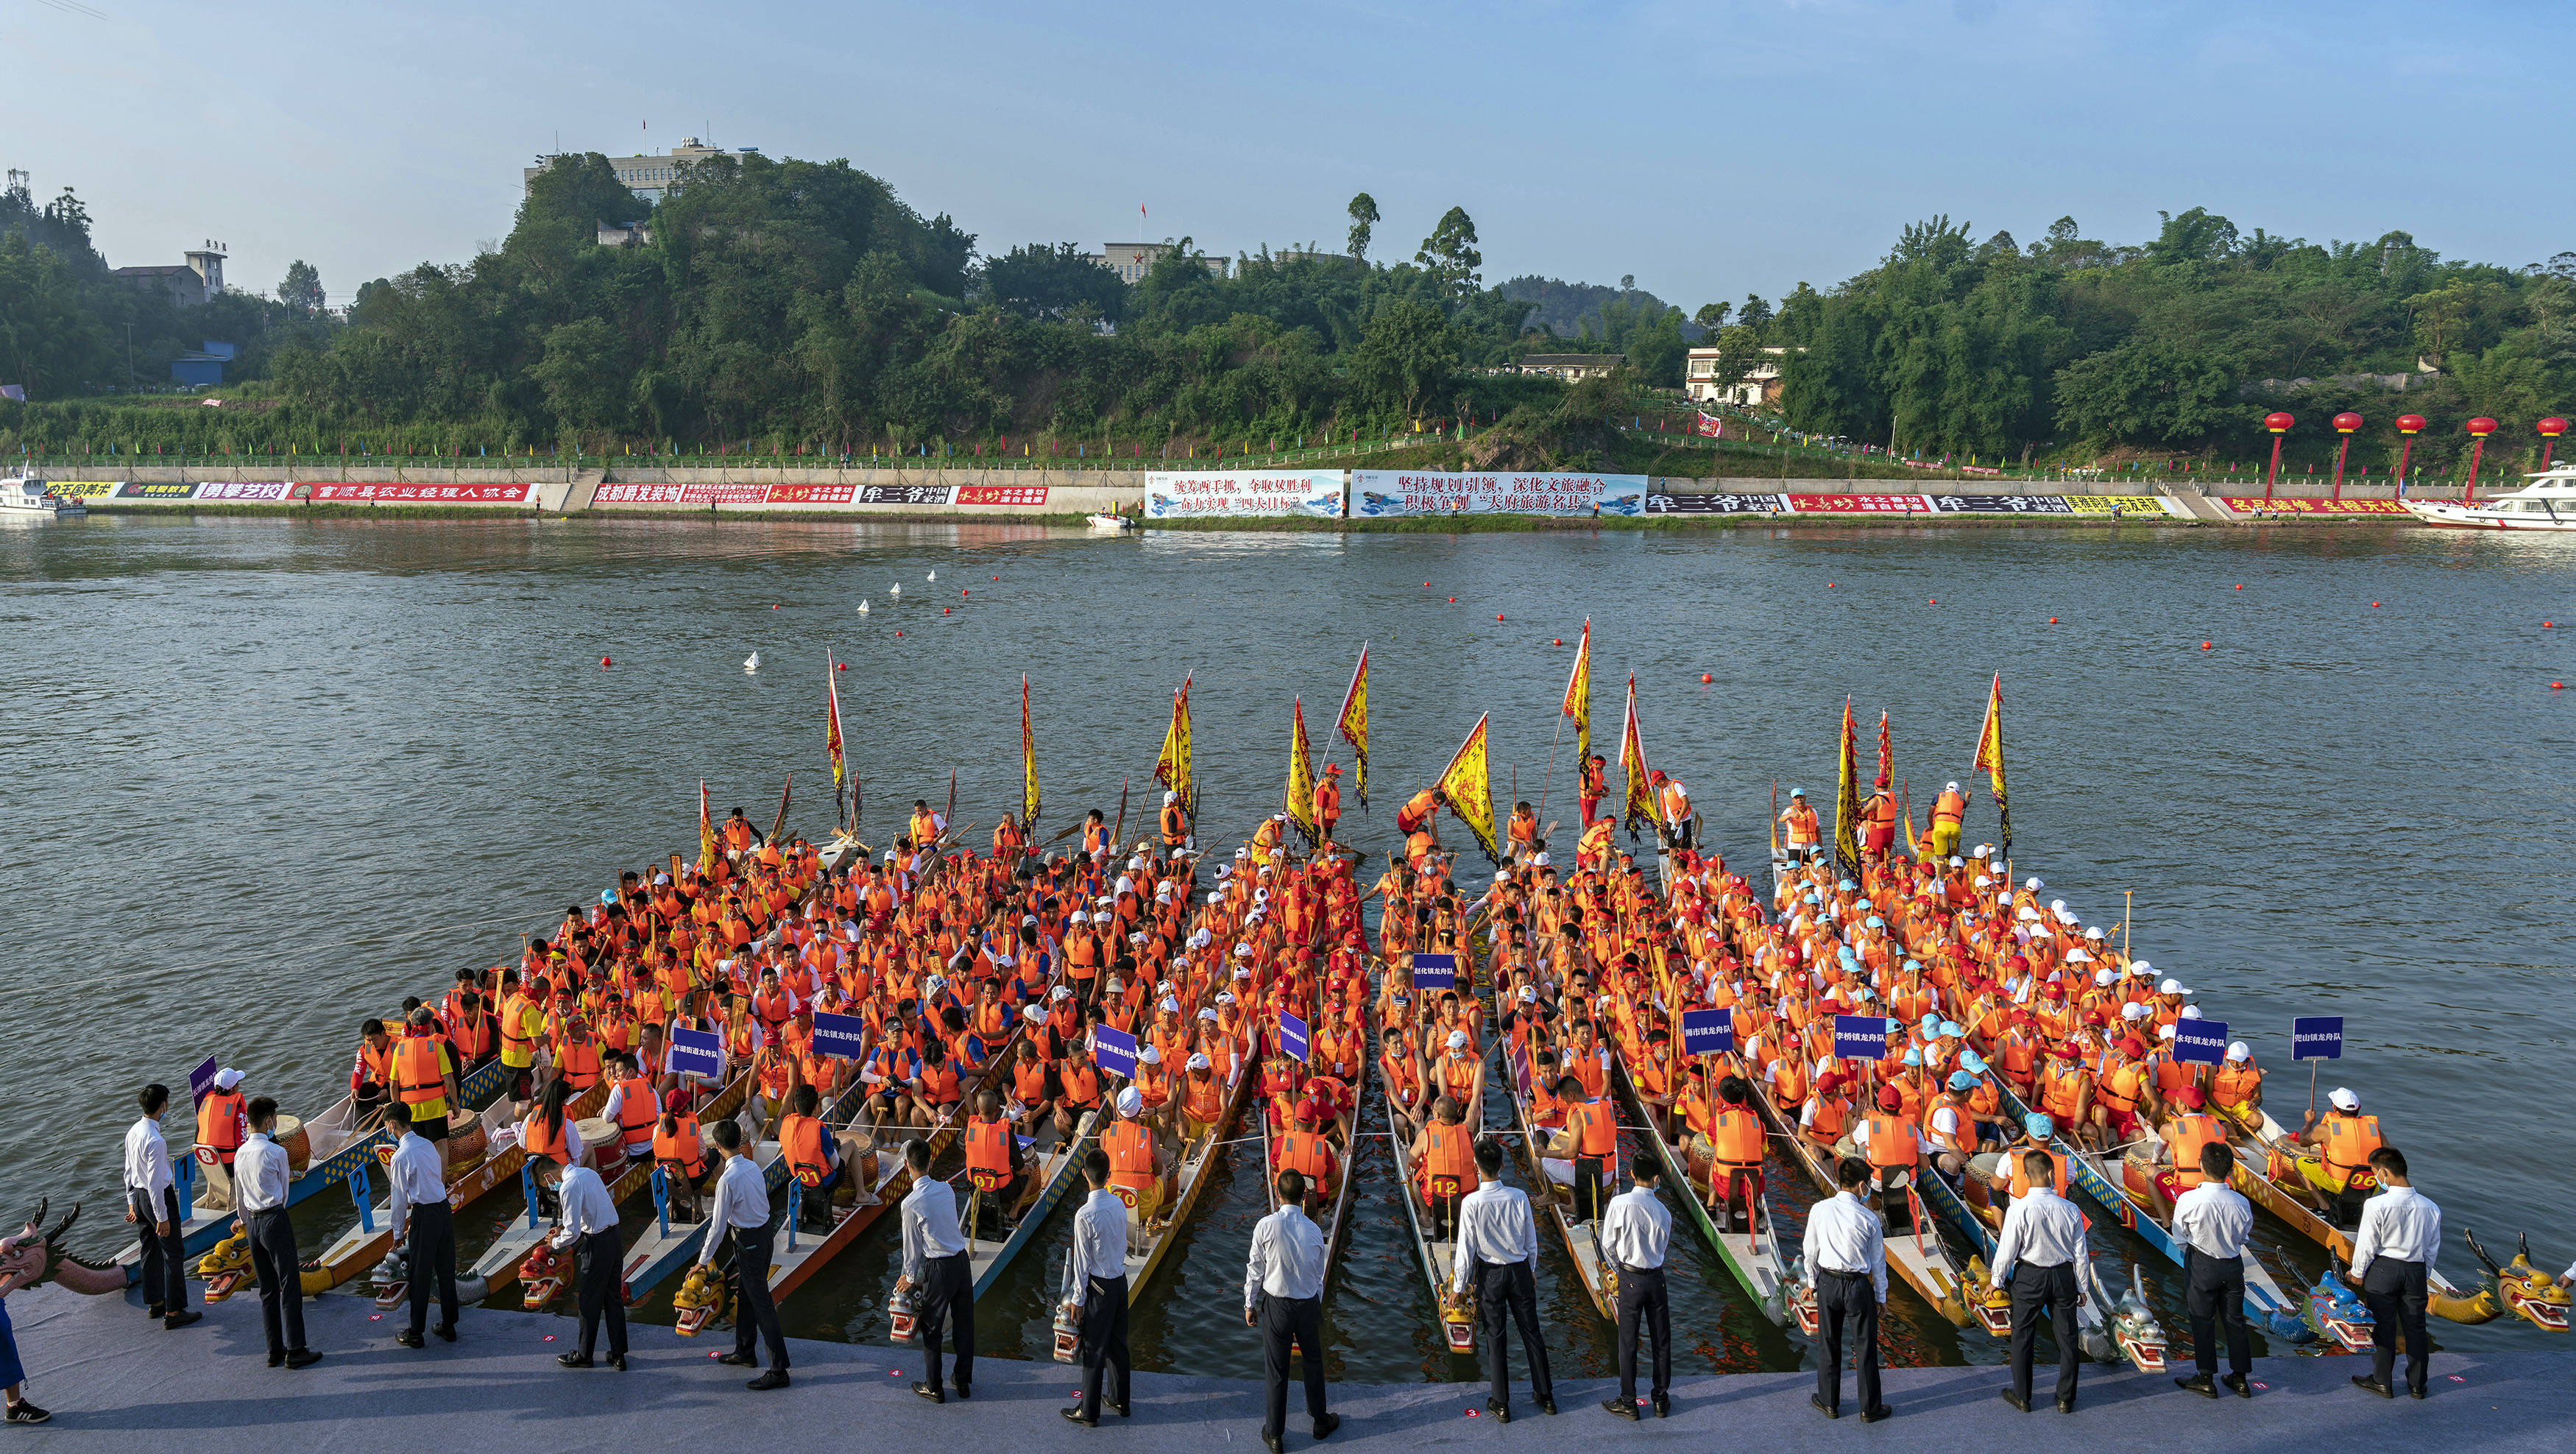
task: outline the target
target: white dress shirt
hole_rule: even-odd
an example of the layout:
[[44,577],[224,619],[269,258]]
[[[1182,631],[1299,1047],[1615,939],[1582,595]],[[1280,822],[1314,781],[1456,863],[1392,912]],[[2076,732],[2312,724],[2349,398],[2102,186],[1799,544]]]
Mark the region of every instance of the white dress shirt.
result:
[[2002,1288],[2017,1261],[2043,1268],[2072,1264],[2079,1295],[2090,1285],[2090,1263],[2082,1217],[2077,1207],[2046,1185],[2034,1185],[2026,1195],[2011,1201],[1991,1265],[1991,1286]]
[[1454,1288],[1464,1293],[1479,1262],[1500,1265],[1527,1263],[1535,1274],[1538,1245],[1535,1220],[1525,1192],[1489,1179],[1459,1202],[1458,1233],[1454,1255]]
[[712,1196],[709,1214],[710,1226],[698,1260],[701,1266],[712,1264],[720,1242],[732,1229],[756,1229],[766,1225],[770,1217],[769,1192],[762,1172],[749,1154],[727,1157]]
[[1870,1209],[1858,1196],[1847,1190],[1811,1207],[1801,1249],[1810,1274],[1827,1270],[1870,1276],[1877,1301],[1883,1305],[1887,1294],[1884,1229],[1880,1214]]
[[2409,1186],[2389,1186],[2365,1202],[2350,1261],[2350,1275],[2359,1280],[2375,1258],[2432,1265],[2437,1259],[2441,1218],[2439,1207]]
[[445,1202],[449,1194],[444,1177],[444,1162],[440,1145],[418,1135],[405,1133],[398,1141],[387,1171],[391,1189],[392,1224],[399,1234],[412,1207]]
[[175,1185],[165,1139],[155,1117],[140,1117],[130,1128],[125,1139],[123,1180],[127,1191],[140,1190],[150,1193],[157,1206],[162,1191]]
[[954,1188],[946,1181],[926,1177],[918,1179],[901,1204],[903,1272],[918,1288],[924,1281],[927,1260],[950,1258],[968,1249],[957,1219],[957,1200]]
[[267,1132],[253,1131],[237,1153],[233,1171],[236,1208],[244,1215],[286,1208],[290,1182],[288,1153]]
[[548,1240],[558,1250],[570,1247],[586,1235],[600,1232],[615,1233],[619,1224],[617,1209],[598,1173],[588,1165],[579,1165],[564,1173],[558,1184],[557,1191],[562,1209],[561,1221]]
[[2250,1201],[2221,1181],[2207,1181],[2184,1192],[2176,1201],[2171,1224],[2175,1237],[2214,1259],[2241,1258],[2254,1218]]
[[1087,1291],[1088,1279],[1113,1279],[1125,1276],[1125,1260],[1128,1241],[1128,1214],[1124,1203],[1111,1190],[1094,1188],[1075,1216],[1070,1275],[1077,1300]]
[[[612,1087],[600,1113],[601,1117],[614,1123],[619,1121],[626,1093],[631,1089],[639,1095],[652,1099],[651,1089],[640,1079],[620,1082]],[[631,1158],[649,1156],[652,1142],[648,1141],[624,1147],[626,1155]],[[831,1144],[827,1137],[826,1146]]]
[[1604,1257],[1622,1268],[1657,1269],[1663,1265],[1669,1248],[1671,1217],[1653,1189],[1633,1186],[1631,1190],[1613,1198],[1606,1207],[1599,1230],[1599,1246]]
[[1247,1264],[1244,1292],[1246,1309],[1254,1308],[1262,1294],[1281,1299],[1318,1298],[1322,1290],[1325,1254],[1323,1234],[1298,1204],[1285,1204],[1256,1223]]

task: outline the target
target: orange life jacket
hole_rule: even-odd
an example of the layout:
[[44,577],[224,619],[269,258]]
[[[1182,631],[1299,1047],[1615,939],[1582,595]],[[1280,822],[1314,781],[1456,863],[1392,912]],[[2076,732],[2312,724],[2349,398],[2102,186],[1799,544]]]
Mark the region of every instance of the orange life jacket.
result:
[[657,1165],[678,1170],[685,1178],[694,1181],[704,1171],[704,1152],[695,1114],[687,1112],[674,1113],[675,1130],[667,1135],[656,1122],[652,1137],[653,1153]]
[[[2010,1196],[2017,1199],[2027,1194],[2030,1189],[2024,1157],[2032,1147],[2016,1146],[2006,1150],[2010,1172]],[[2054,1190],[2062,1195],[2069,1186],[2068,1160],[2064,1154],[2050,1150],[2049,1155],[2054,1165]]]
[[965,1160],[970,1184],[979,1190],[994,1190],[1006,1185],[1011,1178],[1009,1154],[1012,1134],[1008,1122],[1000,1119],[988,1120],[978,1117],[969,1119],[965,1134]]
[[1211,1125],[1223,1114],[1223,1084],[1212,1072],[1203,1078],[1194,1073],[1185,1076],[1183,1110],[1188,1119],[1202,1125]]
[[2070,1124],[2075,1120],[2081,1093],[2081,1079],[2084,1073],[2080,1067],[2071,1067],[2063,1071],[2046,1072],[2043,1076],[2043,1109],[2060,1125]]
[[1059,1064],[1059,1076],[1064,1102],[1079,1110],[1093,1107],[1098,1101],[1097,1070],[1091,1063],[1068,1060]]
[[1281,1136],[1275,1161],[1278,1170],[1296,1170],[1318,1186],[1326,1174],[1330,1153],[1329,1144],[1321,1134],[1293,1129]]
[[584,1042],[579,1044],[567,1043],[556,1048],[557,1068],[568,1085],[575,1091],[585,1091],[598,1082],[601,1074],[601,1061],[599,1049],[595,1044]]
[[2327,1171],[2348,1183],[2353,1175],[2367,1166],[2369,1155],[2386,1145],[2379,1132],[2375,1116],[2339,1114],[2328,1115],[2320,1124],[2323,1130],[2322,1155]]
[[237,1088],[233,1090],[211,1089],[197,1107],[197,1144],[225,1154],[236,1151],[243,1142],[243,1129],[247,1098]]
[[1729,1107],[1718,1111],[1710,1121],[1708,1134],[1716,1164],[1724,1170],[1758,1170],[1763,1165],[1767,1136],[1761,1120],[1753,1110]]
[[1101,1143],[1111,1162],[1110,1184],[1142,1191],[1155,1185],[1152,1134],[1135,1121],[1121,1119],[1102,1132]]
[[1918,1163],[1918,1151],[1913,1122],[1901,1116],[1874,1112],[1864,1120],[1868,1130],[1866,1149],[1868,1162],[1874,1168],[1910,1167]]
[[443,1100],[445,1093],[444,1079],[440,1064],[440,1040],[423,1035],[408,1037],[394,1044],[392,1058],[394,1087],[398,1100],[408,1106]]
[[625,1081],[620,1092],[618,1118],[622,1146],[630,1149],[646,1145],[652,1140],[658,1119],[658,1108],[649,1089],[641,1079]]
[[2225,1143],[2227,1139],[2225,1124],[2217,1117],[2203,1113],[2188,1113],[2178,1118],[2175,1124],[2180,1134],[2173,1144],[2173,1158],[2178,1184],[2185,1189],[2198,1186],[2211,1179],[2200,1169],[2201,1151],[2208,1145]]
[[1598,1098],[1574,1103],[1568,1107],[1569,1123],[1577,1133],[1576,1155],[1580,1156],[1606,1159],[1614,1154],[1616,1146],[1616,1129],[1615,1114],[1611,1107]]
[[568,1117],[565,1123],[549,1128],[542,1111],[531,1115],[523,1125],[521,1139],[527,1156],[549,1158],[566,1167],[572,1164],[568,1149],[569,1143],[566,1127],[570,1124]]
[[1464,1125],[1449,1125],[1434,1120],[1427,1128],[1428,1141],[1424,1164],[1425,1184],[1434,1196],[1458,1194],[1473,1185],[1477,1178],[1473,1152],[1473,1133]]
[[960,1078],[953,1062],[944,1059],[935,1066],[925,1063],[919,1076],[925,1098],[934,1106],[942,1106],[954,1103],[962,1098]]

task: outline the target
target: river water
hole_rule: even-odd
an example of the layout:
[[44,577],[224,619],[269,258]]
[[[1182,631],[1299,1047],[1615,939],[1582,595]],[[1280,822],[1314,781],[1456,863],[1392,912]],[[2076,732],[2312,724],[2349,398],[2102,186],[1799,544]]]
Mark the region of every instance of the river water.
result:
[[[1897,766],[1919,807],[1968,764],[1990,674],[2004,673],[2017,861],[2093,922],[2116,922],[2132,892],[2137,945],[2275,1069],[2270,1104],[2294,1122],[2308,1092],[2287,1051],[2293,1014],[2342,1013],[2351,1044],[2324,1082],[2355,1087],[2457,1227],[2509,1246],[2522,1229],[2551,1268],[2575,1254],[2566,1058],[2576,1011],[2569,893],[2576,699],[2549,684],[2576,674],[2576,540],[2384,529],[1989,529],[1413,536],[1169,533],[1120,540],[1025,526],[569,521],[395,522],[101,517],[0,531],[0,855],[16,997],[0,1049],[13,1134],[0,1144],[0,1202],[90,1200],[77,1247],[106,1252],[132,1089],[218,1055],[291,1110],[317,1110],[343,1090],[358,1021],[486,962],[644,859],[693,848],[697,780],[765,822],[785,774],[799,783],[791,827],[829,822],[821,704],[825,651],[840,654],[849,749],[880,838],[900,808],[958,782],[958,819],[983,826],[1018,800],[1017,679],[1030,676],[1050,828],[1135,786],[1130,823],[1147,820],[1171,688],[1191,673],[1206,840],[1238,840],[1278,798],[1294,695],[1320,752],[1348,764],[1330,726],[1360,644],[1372,643],[1375,808],[1343,825],[1363,849],[1393,845],[1392,810],[1489,710],[1496,784],[1571,820],[1572,741],[1551,718],[1585,617],[1594,621],[1597,741],[1614,753],[1624,680],[1633,670],[1648,756],[1687,783],[1716,848],[1758,870],[1773,787],[1830,798],[1838,711],[1892,712]],[[1441,1349],[1382,1142],[1362,1148],[1358,1198],[1325,1319],[1337,1379],[1473,1379]],[[1242,1255],[1261,1208],[1258,1148],[1235,1145],[1133,1328],[1139,1367],[1252,1377],[1260,1345],[1239,1317]],[[1710,1250],[1676,1229],[1673,1318],[1684,1369],[1795,1368],[1805,1350],[1754,1312]],[[882,1341],[897,1255],[889,1218],[784,1305],[792,1335]],[[985,1353],[1042,1359],[1068,1211],[980,1308]],[[1557,1368],[1609,1372],[1613,1344],[1555,1242],[1544,1243],[1540,1294]],[[1889,1304],[1891,1362],[1999,1362],[1900,1287]],[[2302,1286],[2323,1258],[2265,1219],[2262,1255]],[[326,1191],[297,1210],[309,1250],[353,1217],[345,1194]],[[2448,1346],[2497,1347],[2542,1336],[2515,1321],[2435,1328]],[[1794,1237],[1809,1191],[1775,1164],[1783,1237]],[[2178,1278],[2147,1265],[2164,1321],[2183,1338]],[[479,1204],[463,1218],[468,1258],[512,1206]],[[2141,1242],[2103,1229],[2105,1259],[2153,1258]],[[2476,1275],[2453,1230],[2441,1266],[2458,1282]],[[1968,839],[1994,836],[1981,799]]]

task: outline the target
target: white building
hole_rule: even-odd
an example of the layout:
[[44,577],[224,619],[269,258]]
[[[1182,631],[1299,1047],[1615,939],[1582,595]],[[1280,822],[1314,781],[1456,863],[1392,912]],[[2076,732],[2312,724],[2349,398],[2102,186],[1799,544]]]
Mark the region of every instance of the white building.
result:
[[[1172,244],[1143,242],[1125,243],[1106,243],[1102,252],[1088,255],[1090,261],[1108,268],[1128,284],[1140,283],[1155,264],[1174,249]],[[1205,256],[1200,259],[1213,277],[1222,279],[1228,275],[1227,259],[1221,256]]]
[[[685,137],[668,153],[605,158],[619,179],[642,201],[658,205],[670,185],[681,179],[691,164],[727,155],[748,156],[759,154],[759,147],[740,148],[729,154],[724,149],[703,146],[696,137]],[[544,159],[536,166],[523,168],[523,192],[552,161]]]
[[1529,354],[1520,359],[1511,371],[1524,375],[1548,376],[1571,382],[1588,378],[1608,376],[1626,362],[1625,354],[1586,355],[1578,354]]
[[1754,407],[1776,404],[1781,390],[1781,365],[1787,351],[1784,347],[1764,347],[1761,351],[1766,357],[1754,366],[1742,380],[1721,389],[1713,379],[1720,350],[1715,347],[1696,347],[1689,350],[1686,371],[1686,392],[1694,403],[1717,403]]

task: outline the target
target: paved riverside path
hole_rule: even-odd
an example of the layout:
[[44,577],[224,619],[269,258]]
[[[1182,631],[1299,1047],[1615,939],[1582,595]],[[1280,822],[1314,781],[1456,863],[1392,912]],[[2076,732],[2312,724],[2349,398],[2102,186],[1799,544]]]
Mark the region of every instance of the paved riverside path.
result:
[[[308,1337],[325,1361],[301,1372],[267,1369],[256,1294],[246,1289],[191,1328],[169,1333],[145,1318],[137,1298],[93,1298],[48,1286],[9,1299],[32,1399],[55,1413],[48,1426],[0,1430],[9,1450],[184,1448],[195,1454],[313,1450],[409,1451],[619,1449],[791,1450],[859,1433],[878,1447],[952,1448],[963,1438],[985,1449],[1259,1450],[1260,1381],[1138,1374],[1133,1418],[1085,1432],[1058,1417],[1080,1375],[1064,1365],[980,1358],[973,1402],[932,1407],[908,1392],[921,1370],[917,1350],[797,1340],[789,1390],[750,1394],[741,1371],[709,1360],[732,1341],[680,1338],[668,1326],[634,1326],[629,1373],[556,1367],[578,1330],[570,1317],[465,1310],[459,1343],[408,1351],[391,1341],[407,1317],[346,1295],[306,1303]],[[1560,1378],[1558,1418],[1538,1415],[1523,1384],[1508,1428],[1481,1417],[1483,1384],[1336,1385],[1331,1398],[1346,1422],[1324,1448],[1396,1451],[1437,1443],[1540,1450],[1574,1439],[1779,1449],[1994,1447],[1996,1437],[2067,1442],[2067,1449],[2155,1451],[2344,1448],[2395,1454],[2474,1446],[2484,1454],[2569,1449],[2576,1352],[2533,1329],[2531,1351],[2466,1358],[2437,1354],[2430,1399],[2378,1401],[2347,1383],[2367,1362],[2350,1356],[2262,1360],[2255,1399],[2209,1402],[2175,1391],[2168,1378],[2087,1366],[2077,1414],[2017,1413],[1997,1399],[2000,1368],[1893,1369],[1885,1376],[1895,1419],[1864,1427],[1847,1392],[1842,1420],[1830,1424],[1808,1406],[1812,1374],[1694,1375],[1676,1382],[1672,1419],[1627,1425],[1597,1407],[1615,1382]],[[1288,1447],[1312,1448],[1299,1394],[1292,1389]]]

